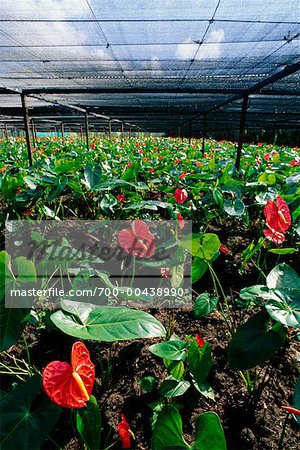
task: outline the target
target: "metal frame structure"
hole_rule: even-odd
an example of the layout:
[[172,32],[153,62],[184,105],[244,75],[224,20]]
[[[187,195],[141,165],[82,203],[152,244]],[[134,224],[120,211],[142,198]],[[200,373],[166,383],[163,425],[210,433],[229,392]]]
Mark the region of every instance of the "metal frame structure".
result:
[[106,132],[111,140],[113,132],[118,131],[122,140],[134,132],[155,132],[190,139],[202,136],[202,153],[204,153],[206,136],[216,131],[238,130],[236,168],[239,169],[245,130],[300,130],[300,82],[299,21],[295,20],[299,0],[291,0],[282,4],[281,0],[253,1],[250,8],[240,0],[240,8],[233,6],[239,1],[215,0],[198,4],[189,0],[177,0],[171,7],[157,0],[150,6],[139,0],[131,1],[124,10],[121,0],[100,7],[98,0],[65,0],[68,5],[74,4],[74,11],[64,7],[64,0],[59,8],[53,10],[50,18],[43,9],[43,0],[37,5],[34,1],[2,0],[6,6],[0,13],[0,118],[2,137],[8,140],[10,134],[15,135],[25,130],[29,161],[32,165],[32,145],[36,146],[38,132],[59,132],[63,140],[68,130],[84,135],[88,150],[90,145],[90,128],[96,133]]

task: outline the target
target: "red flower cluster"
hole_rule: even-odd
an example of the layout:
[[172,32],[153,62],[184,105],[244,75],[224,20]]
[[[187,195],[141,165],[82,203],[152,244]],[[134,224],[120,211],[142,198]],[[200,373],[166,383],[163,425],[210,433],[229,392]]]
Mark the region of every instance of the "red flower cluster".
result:
[[285,239],[285,233],[291,225],[291,217],[288,205],[286,203],[281,196],[277,196],[275,200],[268,200],[266,205],[264,209],[264,213],[266,220],[266,224],[268,228],[264,230],[264,234],[266,238],[277,244],[281,244]]
[[95,373],[94,365],[91,361],[89,352],[82,342],[75,342],[72,348],[71,357],[71,364],[59,361],[53,361],[47,365],[42,374],[42,382],[45,391],[52,401],[63,407],[70,408],[80,408],[85,406],[90,397],[94,385]]

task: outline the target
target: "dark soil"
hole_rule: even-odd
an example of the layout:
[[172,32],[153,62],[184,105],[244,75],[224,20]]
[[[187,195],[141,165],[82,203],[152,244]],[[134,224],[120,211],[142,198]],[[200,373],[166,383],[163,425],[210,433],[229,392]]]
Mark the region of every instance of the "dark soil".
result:
[[[226,360],[226,349],[230,336],[223,321],[218,312],[212,313],[209,318],[195,319],[192,312],[184,311],[176,311],[174,332],[181,336],[199,333],[211,344],[215,365],[209,377],[210,382],[215,392],[215,401],[205,398],[191,388],[184,396],[174,399],[183,405],[181,412],[183,420],[185,437],[188,442],[193,442],[195,421],[198,415],[206,411],[215,411],[220,417],[225,433],[229,450],[268,450],[277,449],[285,413],[280,406],[292,404],[293,392],[297,377],[295,362],[297,357],[296,342],[289,342],[285,348],[273,358],[271,363],[256,371],[260,381],[265,380],[260,398],[256,399],[250,397],[238,373],[229,369]],[[160,359],[153,356],[147,348],[156,340],[140,340],[132,342],[115,343],[111,345],[92,342],[87,344],[96,367],[96,381],[93,393],[97,398],[102,411],[105,432],[112,427],[113,431],[110,438],[118,439],[116,428],[123,411],[136,436],[135,449],[149,450],[151,439],[151,408],[147,405],[159,399],[157,392],[148,393],[140,389],[139,378],[150,375],[161,381],[167,374]],[[71,346],[75,339],[65,336],[57,331],[47,332],[43,330],[36,334],[28,327],[26,331],[32,362],[40,371],[48,362],[55,360],[69,361]],[[78,450],[82,448],[70,422],[70,412],[65,409],[51,436],[64,450]],[[288,423],[284,445],[285,449],[297,449],[299,441],[299,427],[291,417]],[[105,387],[102,376],[100,366],[107,367],[110,350],[112,356],[113,368]],[[22,358],[26,358],[22,342],[10,349],[9,353]],[[154,314],[166,327],[169,321],[169,312],[159,311]],[[8,389],[13,378],[7,377],[1,389]],[[48,440],[43,448],[50,450],[56,447]]]

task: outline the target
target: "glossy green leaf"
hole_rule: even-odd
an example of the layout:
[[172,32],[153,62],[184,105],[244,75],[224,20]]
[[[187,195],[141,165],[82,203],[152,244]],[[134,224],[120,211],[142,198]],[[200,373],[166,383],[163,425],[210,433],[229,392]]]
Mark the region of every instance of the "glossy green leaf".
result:
[[202,414],[197,418],[196,425],[196,439],[192,447],[192,450],[226,450],[227,447],[225,437],[219,418],[217,414],[212,412],[207,412]]
[[93,189],[97,188],[101,181],[102,175],[102,173],[100,165],[98,165],[94,168],[93,169],[91,165],[88,165],[84,170],[84,180],[83,182],[88,188]]
[[207,315],[214,310],[218,302],[218,297],[211,297],[209,293],[203,293],[198,296],[195,301],[194,306],[194,313],[196,317],[203,317]]
[[203,259],[208,261],[212,260],[215,255],[218,251],[220,247],[221,243],[217,235],[213,233],[207,233],[203,234],[194,234],[186,236],[179,242],[179,245],[189,251],[194,257]]
[[269,297],[269,290],[266,286],[262,285],[256,285],[248,287],[241,289],[239,296],[244,300],[261,299],[268,299]]
[[44,394],[36,401],[42,385],[40,376],[29,377],[27,382],[18,386],[8,393],[1,395],[1,426],[0,430],[1,442],[1,450],[40,450],[43,443],[57,421],[61,412],[61,408],[57,405],[51,402]]
[[226,443],[224,433],[219,418],[215,413],[209,412],[202,414],[197,418],[196,425],[196,438],[194,444],[190,445],[184,440],[182,420],[178,409],[171,405],[165,405],[158,414],[154,427],[151,450],[226,450]]
[[269,249],[268,252],[271,253],[281,255],[292,254],[297,252],[298,250],[294,248],[276,248],[274,249]]
[[183,437],[182,420],[179,412],[174,406],[170,405],[166,405],[158,415],[154,428],[153,433],[151,450],[188,450],[190,447],[185,441]]
[[169,360],[165,358],[164,357],[163,361],[166,368],[171,375],[177,380],[181,381],[183,378],[185,372],[185,368],[184,363],[182,360]]
[[272,271],[268,274],[266,282],[269,289],[273,289],[280,290],[291,298],[295,299],[296,301],[300,299],[300,279],[298,275],[294,269],[285,263],[281,263],[273,268]]
[[187,381],[179,381],[174,378],[175,377],[169,376],[162,382],[162,383],[159,389],[159,394],[164,397],[168,397],[170,398],[180,396],[184,394],[189,388],[191,384]]
[[282,295],[280,291],[275,291],[273,294],[273,298],[266,302],[265,307],[268,312],[273,319],[288,327],[296,328],[300,328],[300,297],[298,302],[292,299],[286,302],[284,294]]
[[8,349],[10,347],[15,344],[20,337],[26,324],[26,320],[28,316],[30,309],[26,308],[6,308],[5,303],[5,298],[3,295],[0,299],[0,321],[1,325],[0,330],[0,350],[1,352]]
[[[6,350],[10,347],[15,344],[18,339],[19,339],[26,324],[26,320],[30,310],[29,308],[10,308],[6,306],[13,301],[13,297],[8,297],[9,290],[17,288],[17,280],[21,283],[28,279],[16,278],[12,271],[10,256],[4,251],[0,251],[0,321],[1,325],[0,330],[0,351]],[[16,270],[21,274],[19,275],[26,274],[27,269],[35,281],[36,273],[32,262],[23,257],[20,257],[15,259],[16,265]]]
[[199,258],[193,258],[192,265],[192,283],[194,283],[198,281],[206,272],[208,268],[208,265],[203,259]]
[[157,384],[157,380],[155,377],[151,376],[147,376],[140,379],[139,382],[141,389],[142,389],[148,392],[152,392],[155,388]]
[[236,201],[226,200],[224,203],[224,209],[227,214],[234,217],[239,217],[243,215],[245,211],[245,206],[242,200],[238,199],[234,200]]
[[205,343],[202,347],[199,347],[197,343],[194,340],[190,345],[188,355],[188,361],[189,369],[195,380],[199,385],[203,384],[207,377],[213,365],[211,353],[211,349],[209,343]]
[[198,384],[195,380],[193,380],[193,384],[197,391],[207,398],[213,400],[215,399],[215,395],[213,390],[209,383],[206,381],[205,380],[202,384]]
[[282,329],[282,327],[276,327],[268,328],[270,317],[264,308],[263,310],[253,316],[243,325],[240,328],[234,336],[228,346],[228,360],[230,368],[234,370],[243,370],[260,365],[272,357],[277,350],[284,344],[286,338],[286,334]]
[[86,446],[88,450],[100,450],[101,430],[101,415],[99,407],[96,398],[93,396],[91,396],[85,408],[81,408],[76,411],[76,426],[81,438]]
[[160,337],[164,337],[166,333],[164,328],[159,321],[146,312],[122,307],[104,306],[97,306],[90,303],[83,303],[71,301],[61,301],[62,310],[56,312],[52,314],[51,319],[58,328],[65,333],[78,338],[111,342],[135,339]]
[[154,355],[171,360],[181,360],[185,359],[186,355],[186,350],[189,345],[188,343],[182,341],[170,340],[168,341],[159,343],[151,345],[149,349]]

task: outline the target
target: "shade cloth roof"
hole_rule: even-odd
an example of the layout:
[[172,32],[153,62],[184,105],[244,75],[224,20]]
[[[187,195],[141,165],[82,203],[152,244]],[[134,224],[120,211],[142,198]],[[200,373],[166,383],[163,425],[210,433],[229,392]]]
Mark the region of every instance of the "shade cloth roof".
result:
[[[238,128],[243,93],[250,93],[246,125],[255,128],[280,126],[284,128],[300,128],[300,45],[300,0],[153,0],[149,1],[91,0],[0,0],[0,123],[19,124],[11,120],[21,116],[20,92],[26,92],[30,114],[41,127],[45,127],[46,119],[56,115],[56,119],[72,125],[81,111],[72,110],[69,106],[75,106],[140,126],[147,131],[168,131],[189,126],[191,120],[200,126],[203,114],[207,113],[207,129]],[[94,118],[95,126],[104,126],[105,119]]]

